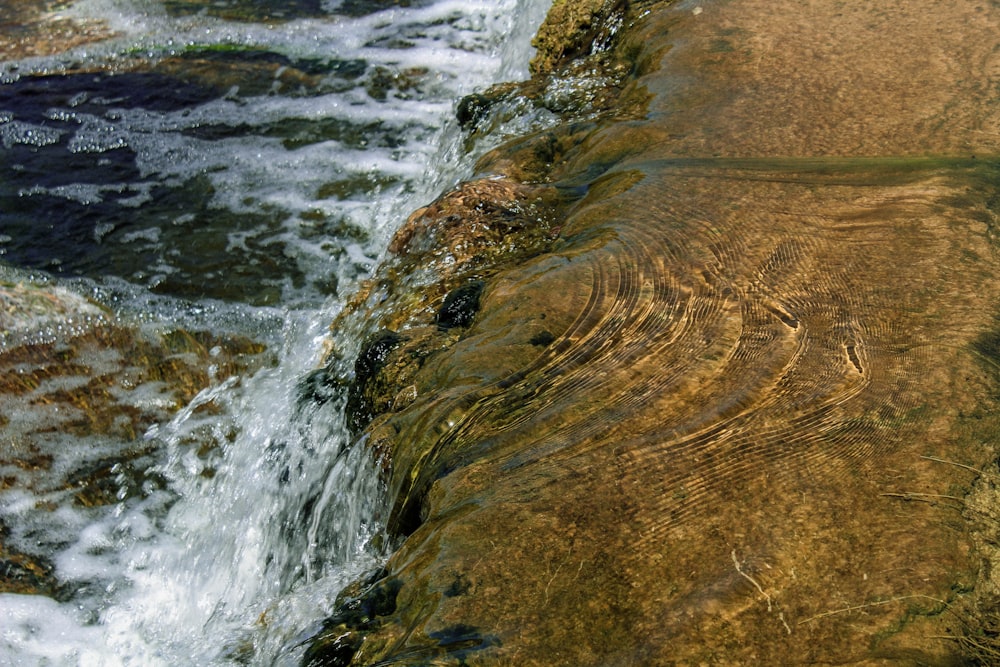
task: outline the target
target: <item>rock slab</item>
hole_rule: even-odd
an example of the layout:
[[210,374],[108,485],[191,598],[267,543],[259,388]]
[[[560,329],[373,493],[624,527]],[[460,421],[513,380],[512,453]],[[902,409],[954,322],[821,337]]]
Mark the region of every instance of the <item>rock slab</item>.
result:
[[[556,2],[531,82],[476,96],[477,128],[513,98],[544,107],[559,80],[601,87],[599,112],[563,106],[563,124],[507,143],[479,163],[487,188],[466,184],[410,221],[393,247],[396,253],[353,307],[392,340],[366,375],[366,413],[354,422],[381,457],[394,506],[389,528],[401,544],[383,570],[344,594],[342,607],[311,645],[305,664],[667,665],[672,664],[964,664],[997,656],[996,530],[998,333],[997,162],[1000,10],[980,2],[834,2],[826,0],[708,0],[704,2],[580,3],[576,14]],[[458,251],[464,221],[473,247],[431,278],[426,270],[438,246],[411,241],[444,234]],[[475,283],[476,301],[455,327],[435,325],[449,294]],[[572,14],[573,35],[553,40],[551,23]],[[504,222],[503,243],[481,230]],[[581,30],[600,48],[579,48]]]

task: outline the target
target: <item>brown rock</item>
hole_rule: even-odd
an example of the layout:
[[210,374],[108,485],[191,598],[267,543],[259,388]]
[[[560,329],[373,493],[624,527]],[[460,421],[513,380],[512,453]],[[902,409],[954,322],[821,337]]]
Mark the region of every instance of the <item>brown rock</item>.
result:
[[81,21],[64,16],[60,12],[68,3],[58,0],[7,0],[0,9],[0,60],[12,60],[26,57],[50,55],[62,52],[73,47],[106,39],[112,35],[107,26],[98,21]]
[[544,22],[532,43],[537,52],[531,63],[532,75],[544,75],[569,62],[597,51],[607,50],[612,44],[625,19],[627,0],[555,0]]
[[[307,665],[390,662],[545,665],[787,664],[950,665],[997,656],[997,402],[1000,361],[996,317],[1000,289],[996,226],[996,112],[1000,11],[975,3],[861,3],[737,0],[650,5],[622,39],[638,46],[634,83],[652,94],[645,118],[601,119],[570,143],[546,178],[579,197],[557,210],[559,237],[538,254],[506,257],[490,270],[475,319],[452,344],[428,354],[385,395],[408,391],[406,402],[371,423],[394,503],[390,529],[403,544],[369,587],[381,602],[364,618],[342,615],[314,642]],[[398,323],[428,319],[427,304],[410,309],[405,289],[434,282],[419,270],[439,246],[459,245],[461,218],[443,222],[440,238],[412,223],[395,245],[403,255],[383,268],[380,279],[399,288],[386,316]],[[518,141],[503,174],[539,173],[534,167],[518,171]]]

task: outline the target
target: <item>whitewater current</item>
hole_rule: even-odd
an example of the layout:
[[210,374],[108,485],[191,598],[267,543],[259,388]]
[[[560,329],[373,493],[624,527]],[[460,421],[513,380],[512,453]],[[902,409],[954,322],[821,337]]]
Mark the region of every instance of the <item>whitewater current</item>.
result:
[[[359,331],[330,331],[330,325],[356,287],[378,264],[393,231],[416,209],[471,172],[472,160],[490,145],[479,143],[470,152],[453,117],[458,99],[493,82],[525,78],[531,36],[548,6],[543,0],[430,0],[408,3],[329,1],[286,4],[216,3],[140,0],[81,0],[58,7],[59,18],[103,26],[110,37],[49,56],[0,63],[0,280],[85,297],[125,327],[204,329],[237,334],[263,343],[276,361],[251,374],[227,377],[212,369],[213,382],[169,420],[152,426],[138,438],[146,449],[139,489],[124,490],[136,477],[119,470],[120,503],[82,508],[56,478],[86,461],[115,455],[122,443],[58,434],[46,443],[51,483],[7,484],[0,488],[0,515],[7,545],[50,561],[64,592],[57,596],[0,594],[0,665],[158,665],[295,664],[344,585],[383,562],[390,547],[382,538],[382,490],[364,443],[353,442],[346,429],[340,397],[304,400],[304,389],[331,345],[349,355],[360,346]],[[71,322],[40,327],[33,335],[53,340],[72,331]],[[130,400],[155,400],[155,393],[138,386]],[[17,480],[29,473],[10,465],[5,479]]]

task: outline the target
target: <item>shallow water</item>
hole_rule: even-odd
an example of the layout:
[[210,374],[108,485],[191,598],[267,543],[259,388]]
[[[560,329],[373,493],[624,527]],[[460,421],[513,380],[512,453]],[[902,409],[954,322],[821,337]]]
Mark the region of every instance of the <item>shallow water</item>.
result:
[[[50,55],[0,63],[0,289],[7,300],[24,297],[18,285],[36,285],[41,302],[64,305],[65,318],[13,314],[0,351],[11,355],[25,342],[75,358],[76,374],[33,374],[32,400],[3,397],[0,408],[10,443],[0,462],[3,549],[29,557],[49,596],[0,594],[0,664],[293,664],[343,585],[384,559],[379,486],[363,446],[349,441],[334,379],[313,372],[330,342],[350,353],[361,330],[330,333],[328,324],[381,256],[391,232],[417,207],[470,171],[473,156],[464,150],[452,112],[459,97],[494,81],[524,77],[531,32],[545,10],[544,2],[180,2],[81,0],[39,18],[99,25],[114,36]],[[180,410],[165,398],[163,377],[120,380],[139,361],[101,340],[70,344],[96,327],[161,341],[179,330],[195,332],[171,350],[206,380]],[[40,399],[62,391],[84,401],[101,373],[120,375],[101,395],[121,410],[169,417],[74,432],[42,427],[66,407]],[[237,339],[259,359],[237,372],[223,362]]]

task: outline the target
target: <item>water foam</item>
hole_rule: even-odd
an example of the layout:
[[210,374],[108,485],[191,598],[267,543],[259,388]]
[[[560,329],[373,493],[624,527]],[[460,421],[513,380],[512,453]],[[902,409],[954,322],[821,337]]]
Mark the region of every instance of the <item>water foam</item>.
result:
[[[217,211],[242,218],[240,234],[287,257],[286,266],[298,268],[298,278],[277,282],[282,303],[322,298],[304,278],[316,267],[313,257],[328,253],[337,235],[302,236],[295,227],[319,214],[337,229],[342,222],[367,231],[367,242],[342,249],[351,255],[364,254],[363,268],[373,265],[394,225],[395,207],[383,207],[384,193],[429,199],[441,182],[428,186],[426,165],[437,158],[455,100],[495,74],[500,51],[519,41],[505,39],[513,19],[494,3],[445,1],[414,8],[395,8],[358,17],[333,16],[266,25],[229,22],[203,14],[171,18],[158,4],[83,0],[65,11],[78,19],[107,20],[119,36],[57,56],[17,62],[16,77],[66,72],[67,63],[88,60],[120,76],[138,63],[161,63],[171,58],[249,49],[289,61],[274,72],[275,86],[289,68],[306,66],[305,89],[246,96],[236,84],[226,93],[180,109],[169,109],[148,95],[129,100],[84,90],[34,123],[16,117],[0,123],[0,139],[6,144],[50,145],[64,141],[69,154],[94,157],[96,170],[87,170],[88,182],[63,182],[75,176],[52,177],[60,158],[56,151],[40,168],[52,183],[33,181],[16,193],[31,200],[63,199],[88,207],[103,203],[118,219],[102,223],[92,234],[95,244],[140,244],[147,260],[126,262],[114,272],[163,292],[179,280],[187,291],[196,279],[174,259],[186,236],[155,233],[165,213],[156,206],[159,191],[166,187],[182,198],[208,197],[199,227]],[[62,248],[44,268],[96,277],[107,269],[97,248],[81,253]],[[347,289],[360,273],[354,261],[340,264]],[[333,61],[363,63],[344,78]],[[247,264],[266,263],[265,250],[255,249]],[[303,131],[282,137],[283,128],[300,124]],[[152,273],[140,266],[156,265]]]
[[[375,265],[404,216],[469,170],[450,111],[458,97],[497,78],[523,71],[530,28],[539,22],[544,3],[444,1],[352,17],[308,18],[270,25],[230,22],[204,15],[172,17],[156,2],[81,0],[63,11],[80,19],[105,19],[118,36],[51,58],[28,59],[5,69],[4,80],[65,72],[71,61],[112,72],[218,47],[260,48],[290,59],[273,73],[278,84],[297,62],[364,62],[364,73],[341,76],[336,68],[311,77],[308,91],[276,87],[269,94],[249,95],[237,89],[180,110],[121,105],[81,91],[37,120],[0,116],[0,139],[5,146],[65,144],[67,153],[109,162],[134,154],[134,175],[114,182],[31,183],[22,194],[97,204],[113,201],[140,214],[164,187],[203,179],[207,210],[239,216],[271,210],[273,221],[225,231],[225,251],[252,259],[259,246],[287,254],[306,277],[333,272],[341,286],[336,295],[316,294],[279,274],[284,296],[275,307],[147,292],[179,270],[170,257],[171,237],[204,222],[204,213],[180,208],[159,222],[128,227],[105,221],[92,230],[95,243],[157,250],[161,257],[143,269],[146,279],[128,275],[62,280],[57,287],[91,299],[133,326],[238,332],[268,343],[281,362],[250,377],[218,377],[170,421],[150,428],[141,444],[152,453],[113,470],[120,488],[118,505],[80,508],[60,481],[79,468],[116,455],[124,443],[52,439],[53,468],[26,489],[3,491],[0,518],[12,527],[7,546],[31,552],[40,541],[67,593],[62,604],[43,597],[0,595],[0,612],[9,620],[0,631],[1,653],[21,664],[87,665],[228,664],[296,664],[302,645],[347,583],[385,558],[379,539],[382,510],[378,475],[363,443],[352,443],[344,424],[341,396],[314,370],[331,334],[328,327],[354,283]],[[123,405],[161,401],[160,388],[146,384],[120,396]],[[348,359],[360,341],[337,340]],[[304,135],[282,133],[298,123]]]

